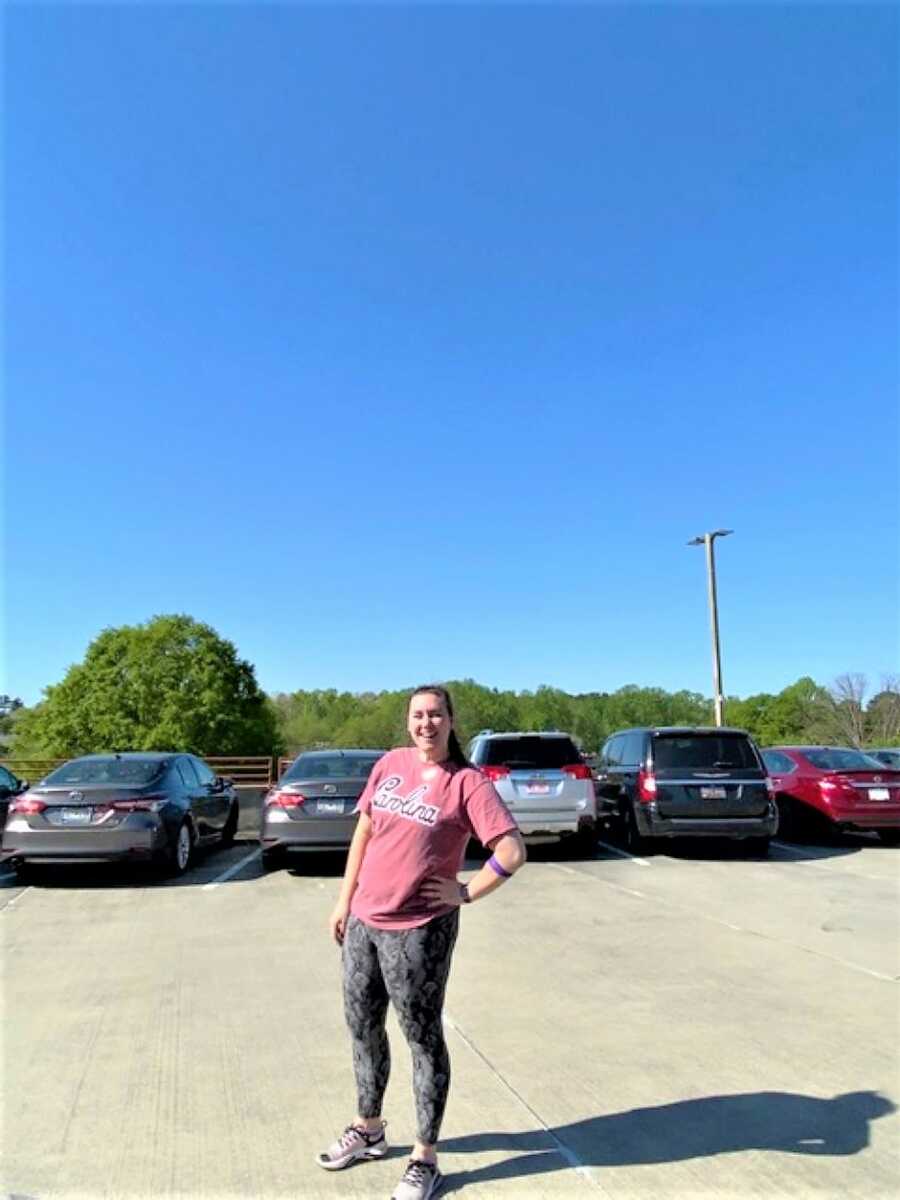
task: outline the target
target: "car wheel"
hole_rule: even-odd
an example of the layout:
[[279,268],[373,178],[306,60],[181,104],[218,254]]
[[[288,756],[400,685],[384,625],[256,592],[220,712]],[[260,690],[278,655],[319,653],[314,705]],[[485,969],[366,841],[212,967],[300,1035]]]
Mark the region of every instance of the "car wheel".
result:
[[885,845],[892,846],[900,845],[900,829],[894,828],[889,829],[879,829],[877,832],[880,839]]
[[834,840],[837,828],[819,811],[788,796],[778,796],[777,801],[779,816],[778,837],[786,841],[795,842],[828,842]]
[[222,832],[221,839],[221,845],[225,847],[230,846],[234,841],[238,827],[239,817],[239,804],[236,798],[229,812],[227,820]]
[[624,845],[627,852],[637,856],[652,852],[654,844],[653,840],[643,835],[639,830],[633,809],[629,806],[626,810],[625,817],[625,828]]
[[263,850],[261,854],[261,863],[264,871],[271,871],[277,869],[283,865],[285,860],[285,855],[281,848]]
[[582,826],[577,832],[566,837],[561,845],[574,857],[593,857],[596,853],[599,834],[595,825],[588,826]]
[[26,860],[13,860],[12,866],[18,882],[22,883],[29,882],[34,878],[34,866]]
[[767,858],[769,853],[771,838],[767,836],[755,837],[744,839],[744,849],[747,856],[757,858]]
[[804,821],[799,805],[791,797],[779,795],[776,800],[778,812],[778,837],[786,841],[795,841],[802,840]]
[[164,866],[167,874],[174,876],[180,876],[184,874],[190,865],[194,847],[191,826],[187,820],[183,820],[179,827],[175,837],[167,849]]

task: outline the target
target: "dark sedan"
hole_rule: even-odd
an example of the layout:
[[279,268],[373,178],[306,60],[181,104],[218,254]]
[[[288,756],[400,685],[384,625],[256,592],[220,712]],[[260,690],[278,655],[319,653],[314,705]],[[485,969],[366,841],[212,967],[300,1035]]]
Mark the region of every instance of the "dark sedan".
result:
[[261,810],[260,841],[264,866],[273,866],[289,851],[307,849],[347,849],[356,823],[355,808],[373,767],[385,751],[379,750],[346,749],[304,752],[294,761],[281,779],[264,797]]
[[896,748],[878,748],[876,749],[868,749],[864,752],[869,756],[875,759],[884,766],[900,771],[900,749]]
[[0,828],[5,821],[9,805],[14,798],[29,785],[27,781],[21,780],[5,767],[0,764]]
[[126,753],[88,756],[70,760],[11,802],[3,835],[3,852],[21,874],[33,863],[115,860],[156,862],[169,873],[179,875],[188,869],[193,852],[202,845],[231,843],[238,826],[239,804],[232,782],[217,776],[202,760],[191,754],[161,753]]

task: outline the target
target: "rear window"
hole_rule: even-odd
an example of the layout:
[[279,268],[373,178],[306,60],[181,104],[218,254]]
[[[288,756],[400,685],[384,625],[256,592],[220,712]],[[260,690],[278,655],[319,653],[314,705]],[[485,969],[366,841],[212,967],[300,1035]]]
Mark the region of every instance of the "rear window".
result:
[[654,765],[657,770],[670,768],[683,769],[759,769],[760,765],[748,738],[739,734],[688,734],[684,735],[656,735],[653,740],[653,753]]
[[66,763],[48,775],[43,782],[48,785],[117,784],[143,785],[151,782],[161,774],[167,763],[159,760],[121,759],[99,760],[85,759]]
[[569,737],[542,737],[526,736],[494,737],[487,741],[485,757],[480,765],[504,765],[512,769],[555,769],[580,762],[582,757]]
[[863,770],[868,771],[881,769],[883,764],[859,751],[827,748],[825,749],[804,751],[804,755],[813,766],[819,769],[828,771],[855,770]]
[[353,779],[366,780],[381,755],[301,754],[290,767],[283,777],[284,781],[297,780],[310,781],[324,779]]

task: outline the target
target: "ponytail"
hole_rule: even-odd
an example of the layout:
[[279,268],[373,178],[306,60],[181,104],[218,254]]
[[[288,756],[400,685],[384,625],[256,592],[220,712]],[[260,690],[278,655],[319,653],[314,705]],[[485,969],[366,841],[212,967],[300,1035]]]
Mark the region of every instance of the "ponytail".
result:
[[[452,722],[454,715],[452,699],[447,688],[439,684],[427,684],[416,688],[410,693],[409,702],[417,695],[423,693],[433,694],[441,698],[447,710]],[[471,766],[465,755],[457,736],[455,729],[451,728],[448,743],[448,760],[461,767]]]
[[455,730],[451,730],[448,742],[448,757],[450,761],[462,767],[471,765],[466,757],[457,737]]

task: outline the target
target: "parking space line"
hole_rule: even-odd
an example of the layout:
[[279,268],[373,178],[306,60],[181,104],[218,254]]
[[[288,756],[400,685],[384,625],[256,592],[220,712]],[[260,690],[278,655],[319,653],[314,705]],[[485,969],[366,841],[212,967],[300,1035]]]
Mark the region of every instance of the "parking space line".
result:
[[8,901],[4,904],[0,905],[0,912],[4,911],[8,908],[17,904],[24,894],[25,894],[32,889],[30,887],[26,887],[17,893]]
[[258,847],[250,853],[224,871],[207,884],[202,885],[201,890],[212,890],[236,874],[248,864],[259,857],[261,852]]
[[827,858],[827,853],[816,854],[809,852],[809,847],[796,847],[782,842],[776,839],[772,839],[771,846],[786,852],[805,858],[810,861],[814,861],[823,858]]
[[483,1063],[498,1082],[515,1098],[540,1126],[553,1144],[555,1150],[578,1175],[608,1198],[612,1195],[602,1185],[591,1167],[586,1164],[554,1133],[543,1119],[505,1077],[495,1068],[493,1064],[463,1031],[452,1016],[444,1009],[443,1021]]
[[646,893],[617,884],[607,880],[601,880],[604,884],[616,890],[637,898],[646,899],[647,897]]
[[631,861],[638,865],[645,867],[650,867],[651,863],[645,859],[628,853],[604,841],[598,841],[597,844],[607,850],[613,853]]
[[830,864],[831,860],[827,853],[817,854],[808,854],[804,850],[773,840],[771,846],[795,856],[798,865],[802,864],[823,870],[827,873],[853,877],[883,883],[893,882],[890,878],[857,871],[844,871],[836,868]]
[[900,976],[893,976],[845,959],[818,951],[783,938],[774,937],[758,930],[739,926],[720,918],[698,911],[694,908],[669,899],[652,896],[624,887],[591,872],[579,872],[603,885],[646,900],[652,903],[663,904],[669,909],[676,910],[736,932],[759,938],[783,946],[789,946],[804,953],[833,962],[885,982],[894,983],[900,982]]

